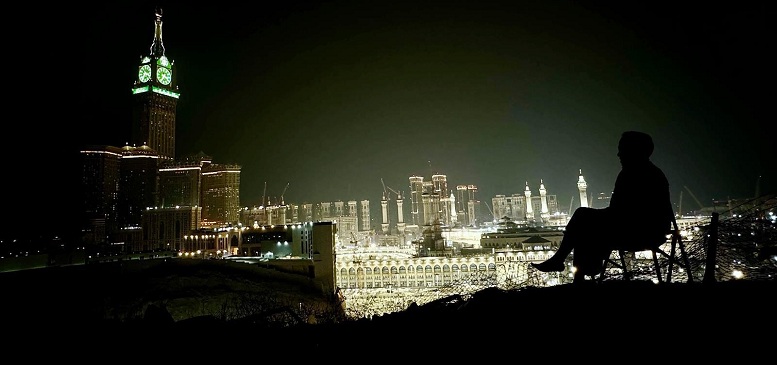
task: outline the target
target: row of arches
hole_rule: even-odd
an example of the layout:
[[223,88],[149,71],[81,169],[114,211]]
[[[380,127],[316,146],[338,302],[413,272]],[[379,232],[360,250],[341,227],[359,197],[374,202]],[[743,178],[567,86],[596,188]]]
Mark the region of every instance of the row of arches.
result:
[[478,282],[486,278],[495,276],[496,264],[492,263],[485,263],[473,264],[413,265],[404,266],[346,267],[340,268],[337,277],[338,285],[343,288],[378,288],[391,287],[395,288],[410,287],[433,287],[447,285],[466,280]]

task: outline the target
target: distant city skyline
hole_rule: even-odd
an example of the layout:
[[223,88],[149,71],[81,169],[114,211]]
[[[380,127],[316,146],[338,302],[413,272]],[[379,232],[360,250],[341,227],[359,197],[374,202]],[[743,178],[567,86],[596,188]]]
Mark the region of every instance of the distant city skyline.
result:
[[[153,12],[157,4],[163,8],[165,52],[175,63],[181,96],[177,109],[177,157],[204,152],[219,162],[241,164],[241,206],[259,205],[263,194],[277,197],[283,190],[286,202],[314,202],[367,199],[378,205],[384,184],[407,192],[409,175],[446,174],[450,185],[475,184],[481,201],[489,202],[494,195],[521,193],[526,182],[535,188],[541,179],[563,207],[575,196],[578,171],[582,168],[591,196],[611,189],[620,166],[615,153],[620,132],[633,128],[652,134],[657,144],[653,159],[667,174],[675,203],[682,193],[685,210],[696,208],[696,199],[708,207],[715,200],[746,198],[774,190],[775,169],[769,140],[774,137],[774,123],[765,123],[774,74],[762,45],[769,43],[771,4],[742,2],[736,6],[636,3],[553,2],[368,3],[340,1],[276,4],[257,13],[238,5],[201,6],[181,2],[114,4],[93,7],[56,5],[35,24],[52,37],[48,40],[13,38],[11,47],[33,56],[29,61],[42,72],[37,86],[61,90],[39,101],[47,107],[30,106],[25,118],[48,126],[34,129],[35,123],[16,123],[23,131],[12,138],[6,155],[14,157],[33,141],[41,151],[53,150],[43,166],[13,157],[10,168],[26,178],[13,178],[10,202],[20,216],[12,219],[12,227],[60,227],[66,223],[67,192],[77,184],[70,157],[85,144],[123,145],[130,140],[131,88],[139,57],[148,53],[153,37]],[[39,46],[51,43],[62,45],[61,51]]]

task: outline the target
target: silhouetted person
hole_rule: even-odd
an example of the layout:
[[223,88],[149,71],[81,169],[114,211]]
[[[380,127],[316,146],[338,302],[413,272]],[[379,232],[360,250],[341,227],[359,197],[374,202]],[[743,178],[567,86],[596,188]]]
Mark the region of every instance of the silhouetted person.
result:
[[630,251],[638,251],[653,248],[666,241],[674,214],[671,206],[668,181],[663,171],[650,161],[654,146],[650,135],[636,131],[627,131],[622,134],[618,146],[618,154],[622,168],[617,177],[608,208],[581,207],[575,210],[566,227],[564,235],[557,252],[544,262],[532,265],[542,272],[564,271],[566,258],[574,249],[573,264],[576,269],[574,282],[583,281],[585,275],[592,276],[599,273],[605,260],[612,250],[620,248]]

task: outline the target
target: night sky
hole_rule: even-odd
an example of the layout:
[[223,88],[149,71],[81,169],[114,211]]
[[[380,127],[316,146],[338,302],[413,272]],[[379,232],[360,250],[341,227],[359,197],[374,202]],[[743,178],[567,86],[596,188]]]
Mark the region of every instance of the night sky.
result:
[[241,205],[260,205],[263,193],[275,202],[286,187],[285,203],[369,199],[377,216],[384,183],[395,190],[408,193],[408,176],[446,174],[450,188],[460,184],[478,185],[478,197],[489,204],[493,195],[522,193],[527,182],[535,195],[541,179],[564,209],[579,205],[576,183],[581,168],[591,194],[610,191],[620,167],[616,152],[621,131],[639,130],[652,134],[656,147],[652,160],[667,173],[673,200],[686,211],[700,208],[692,195],[707,207],[715,200],[744,199],[775,190],[774,56],[774,6],[766,2],[710,2],[595,1],[410,1],[258,2],[250,4],[124,1],[91,6],[59,3],[50,7],[6,9],[17,21],[7,25],[6,63],[14,59],[12,97],[5,123],[17,128],[6,138],[6,159],[15,173],[22,173],[39,184],[4,173],[14,211],[12,225],[61,227],[77,178],[78,166],[72,158],[86,144],[122,145],[130,141],[131,89],[141,56],[148,55],[153,38],[155,5],[163,7],[163,39],[167,57],[173,60],[181,95],[177,111],[177,156],[205,152],[216,162],[241,165]]

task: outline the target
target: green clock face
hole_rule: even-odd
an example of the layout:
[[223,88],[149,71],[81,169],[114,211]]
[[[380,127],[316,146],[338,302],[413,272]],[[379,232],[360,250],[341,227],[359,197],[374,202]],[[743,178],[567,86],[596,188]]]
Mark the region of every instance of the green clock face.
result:
[[148,65],[143,65],[139,70],[138,77],[141,82],[147,82],[151,77],[151,67]]
[[157,77],[158,81],[165,85],[166,85],[170,84],[172,76],[172,74],[170,70],[166,68],[160,66],[157,70]]

